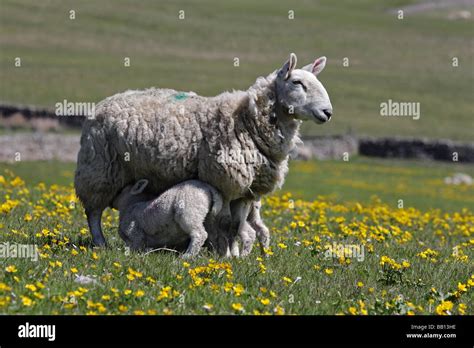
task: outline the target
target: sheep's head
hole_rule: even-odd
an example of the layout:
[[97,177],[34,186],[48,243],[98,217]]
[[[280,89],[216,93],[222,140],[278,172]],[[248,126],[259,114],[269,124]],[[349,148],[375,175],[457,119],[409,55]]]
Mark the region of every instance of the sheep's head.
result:
[[142,179],[137,181],[134,185],[129,185],[123,188],[121,192],[113,199],[112,207],[120,211],[125,208],[132,204],[143,201],[147,200],[149,197],[149,195],[143,192],[148,184],[148,180]]
[[300,69],[296,69],[297,56],[292,52],[290,58],[277,73],[276,82],[276,86],[277,102],[287,115],[294,118],[304,120],[311,120],[317,123],[323,123],[330,120],[332,113],[332,106],[327,91],[316,76],[324,69],[326,62],[326,57],[321,57],[317,59],[312,63],[307,65]]

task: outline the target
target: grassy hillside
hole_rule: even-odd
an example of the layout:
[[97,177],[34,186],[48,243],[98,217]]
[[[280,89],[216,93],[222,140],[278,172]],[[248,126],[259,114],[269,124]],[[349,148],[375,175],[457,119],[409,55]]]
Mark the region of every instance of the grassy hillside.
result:
[[[474,75],[472,21],[446,19],[447,10],[437,11],[435,16],[417,13],[399,20],[387,10],[413,1],[344,0],[298,1],[243,0],[234,2],[225,1],[148,1],[102,0],[66,1],[0,0],[0,100],[49,106],[64,99],[71,101],[98,101],[119,91],[156,86],[195,91],[204,95],[212,95],[224,90],[247,88],[260,75],[266,74],[279,67],[291,52],[297,53],[300,66],[321,55],[326,55],[330,62],[320,77],[330,93],[335,113],[332,123],[322,126],[308,124],[303,128],[306,134],[323,134],[342,133],[350,129],[359,134],[441,137],[466,140],[472,138],[472,124]],[[388,100],[421,102],[421,119],[417,121],[406,118],[384,118],[379,115],[379,104]],[[14,68],[14,57],[21,57],[22,68]],[[453,55],[459,58],[459,68],[453,68],[451,64]],[[350,67],[342,67],[343,57],[349,57]],[[76,20],[69,20],[69,10],[75,10]],[[179,10],[185,10],[185,20],[178,20]],[[124,57],[130,57],[131,67],[124,67]],[[295,20],[288,20],[289,10],[294,10]],[[234,57],[240,58],[240,67],[234,67]]]

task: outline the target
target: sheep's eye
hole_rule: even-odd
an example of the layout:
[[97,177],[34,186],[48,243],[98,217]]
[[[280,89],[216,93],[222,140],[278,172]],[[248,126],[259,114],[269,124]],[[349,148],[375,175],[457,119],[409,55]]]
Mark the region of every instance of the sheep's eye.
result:
[[301,85],[303,88],[305,92],[307,89],[305,85],[299,80],[294,80],[291,82],[295,85]]

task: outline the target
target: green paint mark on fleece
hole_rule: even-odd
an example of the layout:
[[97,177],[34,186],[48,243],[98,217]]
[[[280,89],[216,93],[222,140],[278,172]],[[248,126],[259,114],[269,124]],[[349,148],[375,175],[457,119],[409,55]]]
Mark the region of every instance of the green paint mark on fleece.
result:
[[174,97],[175,100],[183,100],[187,98],[188,96],[187,94],[183,92],[180,92],[174,95]]

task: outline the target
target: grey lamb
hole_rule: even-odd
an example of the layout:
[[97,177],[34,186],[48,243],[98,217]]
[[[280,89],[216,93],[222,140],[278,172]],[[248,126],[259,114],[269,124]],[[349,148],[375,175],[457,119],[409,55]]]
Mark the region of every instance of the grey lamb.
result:
[[209,185],[197,180],[189,180],[174,186],[155,198],[150,199],[151,194],[144,192],[149,180],[143,179],[134,184],[126,186],[114,200],[112,206],[120,211],[119,235],[132,250],[143,250],[149,248],[168,248],[180,250],[185,249],[184,258],[193,257],[198,254],[208,237],[208,231],[214,231],[215,218],[222,208],[222,197],[216,189]]

